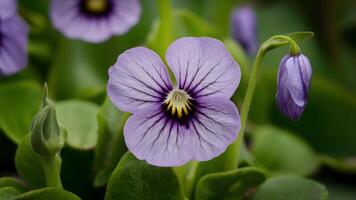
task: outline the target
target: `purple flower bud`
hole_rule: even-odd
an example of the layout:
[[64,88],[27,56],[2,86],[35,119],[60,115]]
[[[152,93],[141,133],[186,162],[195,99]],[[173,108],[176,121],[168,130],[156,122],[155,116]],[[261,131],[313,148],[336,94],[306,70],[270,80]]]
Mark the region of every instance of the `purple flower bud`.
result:
[[292,120],[298,120],[304,110],[307,103],[307,98],[312,74],[312,70],[311,65],[308,58],[302,54],[293,56],[289,55],[285,56],[281,61],[279,68],[277,83],[278,90],[277,93],[277,103],[282,113]]
[[249,6],[243,6],[233,11],[233,13],[231,17],[232,29],[232,36],[245,50],[249,55],[253,55],[257,53],[258,47],[257,25],[256,14],[253,8]]

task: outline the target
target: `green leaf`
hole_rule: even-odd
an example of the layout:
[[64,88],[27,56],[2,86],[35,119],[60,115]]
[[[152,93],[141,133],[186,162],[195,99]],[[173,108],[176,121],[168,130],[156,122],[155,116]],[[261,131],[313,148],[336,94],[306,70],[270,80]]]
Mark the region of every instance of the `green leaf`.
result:
[[253,134],[253,140],[252,151],[255,156],[257,162],[269,170],[277,172],[291,173],[301,175],[309,175],[313,173],[317,169],[319,165],[319,161],[317,157],[311,148],[301,139],[285,130],[270,126],[260,126]]
[[124,155],[110,178],[105,196],[105,200],[117,200],[121,199],[130,200],[180,200],[184,199],[181,190],[177,176],[171,168],[163,167],[156,167],[148,164],[144,161],[139,160],[129,152]]
[[125,153],[127,150],[124,139],[123,134],[123,130],[124,124],[126,120],[127,114],[120,111],[114,106],[107,97],[105,101],[101,107],[97,116],[99,125],[99,136],[97,144],[95,149],[94,162],[94,171],[96,174],[94,180],[94,186],[99,187],[105,185],[109,179],[112,172],[115,168],[120,159]]
[[19,144],[25,135],[30,131],[30,127],[31,121],[33,117],[37,111],[40,104],[41,92],[41,87],[36,83],[26,81],[28,82],[12,82],[0,85],[0,127],[3,131],[11,140],[17,144]]
[[31,146],[30,138],[30,134],[28,134],[23,140],[18,147],[16,152],[15,159],[15,164],[17,171],[20,176],[27,184],[30,188],[41,188],[46,186],[46,183],[44,175],[42,169],[41,159],[33,150]]
[[21,192],[16,189],[12,187],[4,187],[0,188],[0,200],[8,200],[12,199],[20,194],[20,193]]
[[321,155],[320,158],[322,163],[327,166],[337,171],[345,173],[355,173],[356,171],[356,161],[355,157],[343,158],[344,157],[337,158],[339,157],[333,157],[325,155]]
[[20,191],[20,192],[24,192],[27,191],[27,187],[26,189],[25,186],[20,183],[17,179],[10,177],[3,177],[1,178],[0,179],[0,188],[5,187],[12,187]]
[[90,149],[96,146],[98,134],[98,129],[99,129],[96,115],[98,111],[98,106],[92,103],[84,101],[78,100],[69,100],[56,103],[57,114],[59,125],[67,131],[67,144],[74,148],[83,149]]
[[315,34],[313,32],[309,32],[305,31],[306,32],[293,32],[286,35],[291,38],[295,41],[297,42],[299,41],[313,37]]
[[315,181],[300,177],[296,176],[283,176],[279,177],[268,179],[265,183],[261,185],[251,200],[286,200],[286,198],[289,200],[326,200],[328,196],[328,192],[325,187],[321,184]]
[[69,192],[61,189],[53,188],[44,188],[42,189],[34,190],[20,195],[15,198],[14,200],[80,200],[80,198],[72,193]]
[[264,173],[260,169],[252,167],[247,167],[231,171],[211,174],[204,176],[199,182],[196,189],[195,196],[195,200],[219,200],[236,199],[234,200],[244,199],[248,198],[253,190],[259,185],[264,182],[266,178]]

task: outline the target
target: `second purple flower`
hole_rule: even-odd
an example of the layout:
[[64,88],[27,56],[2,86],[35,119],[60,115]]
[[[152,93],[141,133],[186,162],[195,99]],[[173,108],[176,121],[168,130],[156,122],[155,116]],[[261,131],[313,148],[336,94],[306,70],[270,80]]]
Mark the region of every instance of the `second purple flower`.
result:
[[240,118],[237,108],[230,100],[240,81],[240,70],[239,66],[220,41],[210,38],[181,38],[174,42],[168,49],[166,55],[166,60],[176,78],[176,85],[172,83],[165,65],[156,53],[144,47],[133,48],[126,51],[119,56],[117,61],[109,70],[108,94],[112,102],[120,109],[134,114],[126,121],[124,131],[125,141],[128,148],[135,156],[157,166],[180,166],[191,160],[205,161],[220,155],[235,139],[240,129]]

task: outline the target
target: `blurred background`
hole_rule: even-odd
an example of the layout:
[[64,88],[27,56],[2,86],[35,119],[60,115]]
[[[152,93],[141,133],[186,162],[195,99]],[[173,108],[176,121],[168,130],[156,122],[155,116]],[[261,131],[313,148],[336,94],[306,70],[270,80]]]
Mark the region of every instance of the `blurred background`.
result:
[[[241,107],[253,58],[247,56],[239,45],[230,39],[230,16],[233,9],[243,5],[252,5],[256,9],[259,40],[263,42],[273,35],[299,31],[314,31],[315,37],[300,42],[303,53],[309,57],[313,68],[313,74],[308,106],[299,121],[291,122],[280,113],[275,102],[277,69],[281,58],[289,51],[287,47],[269,52],[263,62],[263,67],[254,98],[247,129],[246,144],[249,150],[240,164],[253,163],[266,169],[273,175],[284,174],[296,174],[312,178],[326,185],[331,200],[356,200],[356,1],[352,0],[269,0],[249,1],[227,0],[173,0],[173,30],[175,38],[186,36],[209,36],[223,40],[241,66],[243,77],[240,85],[233,98],[237,105]],[[54,29],[48,17],[48,0],[20,0],[18,10],[31,27],[29,47],[29,66],[23,71],[13,76],[0,78],[0,176],[17,176],[14,160],[19,135],[25,135],[29,129],[30,122],[39,105],[42,84],[48,81],[50,96],[56,101],[79,99],[88,102],[98,107],[102,105],[105,99],[105,89],[108,78],[107,70],[115,61],[118,55],[128,48],[142,45],[157,49],[157,24],[159,13],[154,0],[141,0],[142,12],[139,23],[126,34],[114,37],[105,43],[92,44],[77,40],[68,39]],[[93,144],[86,148],[76,148],[70,145],[62,151],[63,162],[62,177],[66,189],[79,195],[84,199],[102,199],[104,187],[94,188],[93,183],[93,170],[95,138]],[[77,165],[70,165],[71,161]]]

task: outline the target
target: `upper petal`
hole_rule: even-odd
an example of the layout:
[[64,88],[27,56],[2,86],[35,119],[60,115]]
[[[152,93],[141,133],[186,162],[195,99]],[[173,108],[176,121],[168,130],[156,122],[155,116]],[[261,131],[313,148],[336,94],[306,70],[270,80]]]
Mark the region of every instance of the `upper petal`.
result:
[[173,72],[177,80],[178,87],[185,90],[192,96],[196,98],[201,97],[223,97],[230,98],[238,86],[240,79],[240,67],[232,57],[221,42],[215,39],[202,37],[200,38],[187,37],[176,40],[168,49],[166,55],[166,60]]
[[113,103],[122,110],[128,112],[134,112],[142,109],[145,107],[153,105],[161,104],[169,91],[172,89],[172,84],[164,64],[156,53],[144,47],[136,47],[138,48],[133,48],[126,51],[119,56],[116,62],[109,70],[109,79],[107,89],[108,95]]
[[161,166],[179,166],[185,164],[192,158],[192,154],[190,142],[190,137],[185,126],[181,126],[173,120],[167,117],[165,112],[162,109],[160,105],[145,108],[140,111],[133,114],[126,122],[124,130],[125,141],[128,148],[138,159],[145,160],[152,165]]
[[193,153],[193,159],[195,160],[202,161],[209,160],[223,153],[226,149],[236,138],[241,126],[240,117],[238,111],[236,107],[230,100],[223,98],[214,98],[204,99],[206,98],[198,100],[197,105],[196,112],[190,121],[189,126],[190,135],[192,143]]

